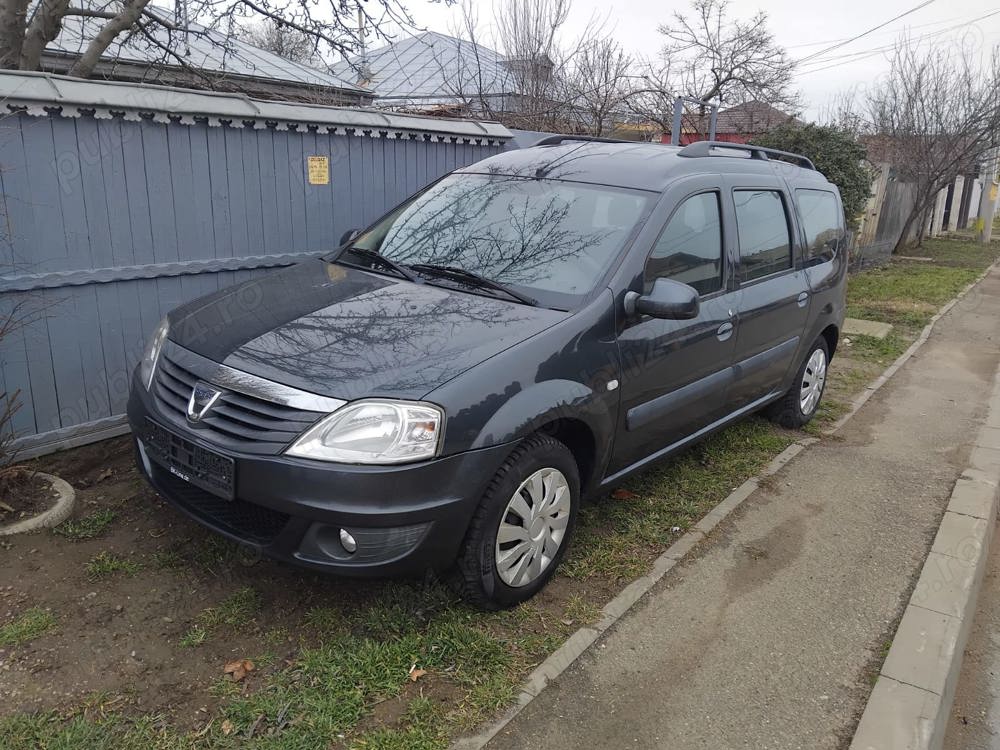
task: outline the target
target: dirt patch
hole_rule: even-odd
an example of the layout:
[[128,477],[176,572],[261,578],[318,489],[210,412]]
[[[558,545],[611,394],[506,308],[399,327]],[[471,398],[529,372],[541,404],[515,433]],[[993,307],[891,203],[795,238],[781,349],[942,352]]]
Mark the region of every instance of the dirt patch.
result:
[[[241,691],[256,691],[294,660],[303,646],[323,642],[323,625],[310,623],[309,612],[317,607],[343,611],[362,606],[380,584],[338,579],[256,558],[185,518],[148,488],[135,468],[129,438],[122,437],[34,461],[34,468],[59,474],[77,489],[77,503],[71,523],[111,512],[115,520],[93,537],[77,538],[49,530],[0,540],[0,555],[5,585],[0,587],[0,624],[35,606],[50,610],[57,626],[35,640],[0,651],[0,715],[51,709],[70,710],[99,696],[102,703],[112,700],[116,709],[164,715],[176,728],[196,731],[209,724],[225,694],[216,687],[225,681],[224,664],[238,658],[252,658],[259,667],[241,684]],[[560,577],[535,599],[530,615],[517,624],[520,632],[537,636],[538,661],[575,629],[594,617],[598,607],[618,592],[616,581],[579,581]],[[240,626],[219,625],[203,643],[185,647],[185,637],[204,620],[203,613],[247,586],[258,592],[258,609]],[[409,693],[459,701],[458,690],[445,679],[430,675],[405,688],[403,696],[376,706],[372,727],[389,725],[394,707],[404,712]],[[135,574],[116,573],[96,579],[88,570],[89,563],[102,557],[134,562]],[[496,622],[497,637],[503,637],[504,623]]]
[[9,469],[0,484],[0,526],[8,525],[40,514],[54,506],[58,498],[58,494],[52,487],[50,482],[28,470]]
[[[0,588],[0,623],[31,607],[45,608],[55,616],[56,628],[34,641],[0,651],[0,714],[73,706],[95,693],[120,694],[125,702],[145,711],[168,712],[182,724],[196,726],[216,702],[207,688],[223,677],[223,665],[231,659],[271,654],[271,663],[294,652],[297,643],[280,629],[300,620],[304,610],[316,602],[336,600],[334,583],[302,571],[292,571],[264,561],[250,563],[233,548],[169,508],[146,486],[134,467],[127,437],[67,452],[39,463],[62,476],[77,489],[78,501],[72,520],[80,520],[101,511],[113,511],[116,520],[105,532],[93,538],[74,540],[46,531],[7,538],[0,548],[6,586]],[[263,592],[260,612],[238,629],[222,627],[208,643],[185,649],[179,643],[203,610],[215,606],[244,585]],[[137,574],[96,580],[88,573],[88,563],[103,552],[141,565]],[[262,681],[270,669],[264,667],[249,683]]]

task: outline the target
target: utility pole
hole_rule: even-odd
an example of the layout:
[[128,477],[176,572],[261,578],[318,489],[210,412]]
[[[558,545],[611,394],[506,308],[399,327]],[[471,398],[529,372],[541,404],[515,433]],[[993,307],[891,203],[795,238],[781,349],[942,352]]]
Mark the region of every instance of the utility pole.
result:
[[983,244],[989,244],[991,240],[994,216],[996,212],[998,195],[997,170],[998,148],[993,146],[989,151],[984,160],[982,179],[983,183],[981,192],[977,223],[979,241]]

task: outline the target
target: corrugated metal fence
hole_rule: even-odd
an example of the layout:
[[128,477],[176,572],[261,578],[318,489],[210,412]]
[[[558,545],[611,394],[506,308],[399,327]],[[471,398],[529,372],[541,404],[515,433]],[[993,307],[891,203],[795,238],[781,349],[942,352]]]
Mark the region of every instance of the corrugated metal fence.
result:
[[0,233],[0,310],[25,316],[26,324],[0,344],[0,386],[9,393],[20,389],[22,405],[13,424],[27,455],[84,442],[121,432],[130,376],[146,337],[165,312],[183,302],[309,255],[332,249],[345,230],[363,226],[419,188],[447,172],[502,150],[511,135],[498,125],[254,101],[243,98],[130,85],[83,82],[51,76],[0,74],[5,117],[0,122],[0,179],[5,220]]

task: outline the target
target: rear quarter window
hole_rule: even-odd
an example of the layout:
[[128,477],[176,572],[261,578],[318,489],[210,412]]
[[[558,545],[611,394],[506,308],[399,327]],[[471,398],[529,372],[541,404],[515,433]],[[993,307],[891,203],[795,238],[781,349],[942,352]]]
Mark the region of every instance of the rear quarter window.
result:
[[805,236],[807,263],[814,264],[832,260],[840,250],[844,235],[844,223],[842,213],[835,194],[829,191],[814,189],[796,189],[795,196]]
[[793,268],[791,233],[781,191],[763,189],[759,190],[737,189],[734,194],[740,255],[739,281],[745,283]]

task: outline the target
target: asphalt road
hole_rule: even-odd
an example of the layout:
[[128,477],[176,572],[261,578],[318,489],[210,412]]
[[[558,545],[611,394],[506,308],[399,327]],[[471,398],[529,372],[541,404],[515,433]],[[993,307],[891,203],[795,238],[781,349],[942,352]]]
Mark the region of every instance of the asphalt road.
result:
[[715,529],[693,557],[671,571],[641,604],[526,708],[488,746],[494,750],[605,748],[818,749],[845,747],[862,712],[888,642],[917,577],[955,481],[966,464],[969,441],[981,419],[1000,356],[1000,273],[994,273],[940,321],[929,341],[835,437],[807,449]]

